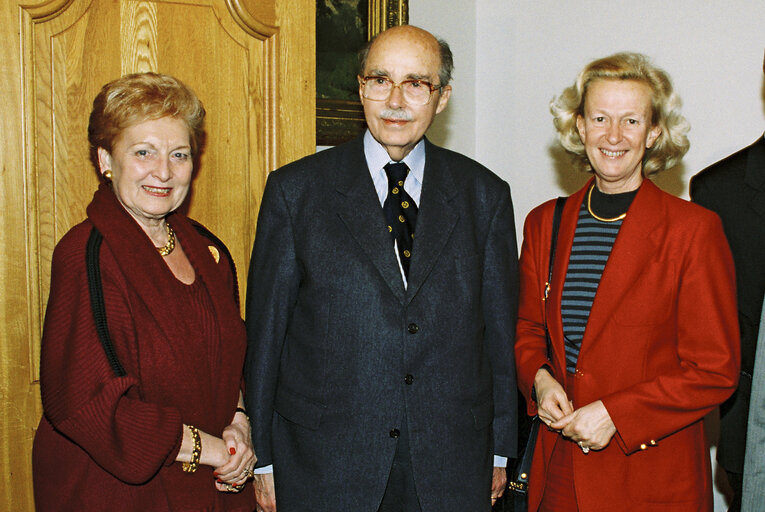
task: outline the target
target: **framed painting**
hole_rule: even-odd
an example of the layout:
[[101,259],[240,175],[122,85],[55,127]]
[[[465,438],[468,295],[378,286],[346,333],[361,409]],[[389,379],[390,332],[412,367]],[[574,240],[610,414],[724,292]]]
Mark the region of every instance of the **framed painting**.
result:
[[317,93],[316,132],[317,145],[325,146],[336,145],[349,140],[365,129],[365,124],[362,107],[358,95],[357,69],[358,65],[357,54],[365,42],[389,27],[408,23],[408,0],[316,0],[316,89]]

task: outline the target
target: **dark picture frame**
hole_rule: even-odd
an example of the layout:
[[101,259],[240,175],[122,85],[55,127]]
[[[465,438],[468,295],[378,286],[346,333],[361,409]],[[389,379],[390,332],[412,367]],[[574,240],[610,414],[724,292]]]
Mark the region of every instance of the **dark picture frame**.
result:
[[320,146],[333,146],[348,141],[366,128],[362,107],[358,97],[357,66],[357,53],[364,43],[387,28],[408,23],[408,0],[316,0],[316,90],[317,94],[316,109],[316,144]]

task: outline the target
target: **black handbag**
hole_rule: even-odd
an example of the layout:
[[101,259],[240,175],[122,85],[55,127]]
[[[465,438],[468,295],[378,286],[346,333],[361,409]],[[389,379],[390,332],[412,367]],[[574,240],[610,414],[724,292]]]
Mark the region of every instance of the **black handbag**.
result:
[[[528,487],[533,455],[541,422],[538,416],[534,416],[531,420],[531,424],[525,448],[518,458],[509,482],[508,487],[513,494],[514,512],[528,512]],[[559,197],[556,201],[554,210],[550,250],[548,276],[544,291],[544,299],[547,299],[552,278],[553,266],[559,227],[563,208],[566,201],[566,197]],[[548,359],[551,355],[551,342],[545,317],[544,326]]]

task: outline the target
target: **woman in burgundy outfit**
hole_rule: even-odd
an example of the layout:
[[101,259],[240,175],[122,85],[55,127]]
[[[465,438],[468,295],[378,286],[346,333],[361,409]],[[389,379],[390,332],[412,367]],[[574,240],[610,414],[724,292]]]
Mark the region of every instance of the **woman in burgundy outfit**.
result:
[[[205,229],[176,211],[187,196],[192,178],[193,163],[203,132],[204,108],[195,94],[173,77],[151,73],[127,75],[104,86],[95,99],[88,129],[91,157],[103,180],[87,210],[87,219],[70,230],[57,245],[53,255],[50,293],[42,338],[41,387],[44,414],[35,437],[33,458],[35,498],[38,511],[252,511],[256,507],[252,490],[243,491],[256,460],[251,443],[249,419],[244,412],[241,385],[246,338],[238,306],[235,272],[225,247]],[[98,336],[87,275],[98,269],[106,318],[114,356],[109,357]],[[86,263],[87,245],[100,233],[99,263]]]

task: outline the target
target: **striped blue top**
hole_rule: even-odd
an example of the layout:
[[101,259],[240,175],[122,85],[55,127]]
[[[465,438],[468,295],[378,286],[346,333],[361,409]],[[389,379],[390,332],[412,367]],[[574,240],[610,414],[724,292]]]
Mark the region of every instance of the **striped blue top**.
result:
[[[561,311],[565,344],[566,370],[571,373],[575,372],[583,338],[591,309],[602,274],[623,221],[623,219],[612,221],[600,221],[591,215],[587,207],[587,197],[585,197],[580,210],[562,294]],[[625,193],[621,199],[629,201],[622,211],[626,211],[635,193]]]

